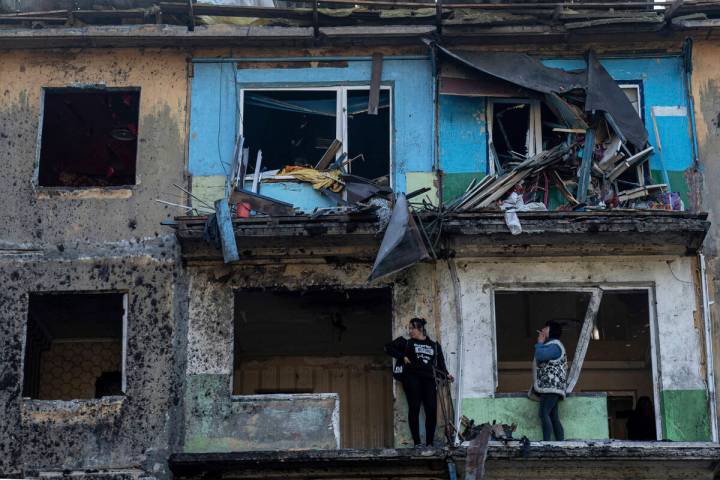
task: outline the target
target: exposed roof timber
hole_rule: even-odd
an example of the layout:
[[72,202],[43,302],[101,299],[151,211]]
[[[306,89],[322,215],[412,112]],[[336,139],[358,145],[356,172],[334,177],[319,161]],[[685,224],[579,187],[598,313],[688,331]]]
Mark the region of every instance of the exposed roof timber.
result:
[[[710,35],[720,31],[720,21],[711,15],[720,15],[720,2],[704,0],[664,1],[665,10],[649,10],[646,2],[528,3],[437,4],[440,15],[436,16],[431,4],[372,0],[339,0],[331,2],[299,0],[310,5],[336,4],[363,8],[335,10],[194,4],[195,14],[251,18],[268,18],[271,23],[282,17],[296,26],[242,26],[220,23],[188,30],[186,25],[187,5],[183,2],[164,2],[154,8],[123,10],[57,10],[0,15],[0,24],[19,24],[24,28],[0,28],[0,48],[174,47],[257,46],[263,45],[316,46],[353,44],[357,39],[375,45],[418,44],[421,37],[431,35],[440,37],[449,44],[470,39],[488,44],[515,43],[547,44],[583,40],[617,43],[617,34],[632,34],[633,41],[661,40],[669,42],[689,31]],[[73,22],[72,18],[92,22],[144,21],[144,24],[123,25],[53,26],[58,23]],[[374,8],[392,6],[394,10],[379,10]],[[163,20],[175,25],[155,25]],[[674,18],[665,18],[668,12]]]

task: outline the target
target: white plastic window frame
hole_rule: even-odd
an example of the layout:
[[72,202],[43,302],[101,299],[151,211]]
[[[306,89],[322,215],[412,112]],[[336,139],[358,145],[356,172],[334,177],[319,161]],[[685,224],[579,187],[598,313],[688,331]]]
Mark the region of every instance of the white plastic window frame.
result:
[[[585,293],[590,295],[598,288],[606,292],[637,292],[642,291],[647,293],[648,303],[648,318],[650,329],[650,351],[654,409],[656,429],[656,440],[662,440],[662,433],[661,400],[660,391],[661,383],[659,361],[660,357],[657,318],[655,307],[656,303],[654,286],[650,285],[626,284],[613,284],[594,286],[580,285],[576,286],[568,285],[497,285],[490,289],[492,325],[494,390],[496,394],[499,380],[499,370],[497,336],[497,320],[495,298],[495,294],[499,292],[554,292]],[[582,365],[579,366],[582,372]]]
[[[338,158],[343,153],[347,155],[349,151],[347,107],[347,95],[348,91],[370,90],[370,85],[337,85],[335,86],[315,86],[279,87],[267,86],[239,87],[238,92],[239,128],[240,135],[244,135],[244,97],[246,91],[302,91],[306,92],[317,91],[336,91],[336,131],[335,138],[343,143],[335,158]],[[390,103],[389,108],[389,161],[388,169],[391,189],[394,184],[393,166],[394,162],[393,155],[393,94],[392,87],[388,85],[381,85],[380,89],[389,92]],[[351,173],[352,164],[348,164],[346,173]]]
[[487,118],[488,152],[489,173],[493,174],[497,173],[495,163],[493,141],[494,104],[527,104],[530,106],[529,113],[529,126],[526,139],[527,156],[531,157],[542,151],[542,130],[541,107],[540,100],[525,98],[489,98],[486,111]]

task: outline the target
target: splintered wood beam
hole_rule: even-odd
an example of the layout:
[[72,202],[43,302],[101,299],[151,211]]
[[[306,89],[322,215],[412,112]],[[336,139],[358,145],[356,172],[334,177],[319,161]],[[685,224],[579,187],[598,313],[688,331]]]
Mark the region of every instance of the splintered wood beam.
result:
[[334,139],[315,167],[316,170],[326,170],[330,164],[335,158],[343,143],[338,139]]
[[581,330],[572,364],[568,374],[566,392],[572,392],[578,380],[589,344],[593,330],[596,324],[596,320],[602,299],[603,291],[599,287],[592,290],[590,300],[587,308],[583,325]]

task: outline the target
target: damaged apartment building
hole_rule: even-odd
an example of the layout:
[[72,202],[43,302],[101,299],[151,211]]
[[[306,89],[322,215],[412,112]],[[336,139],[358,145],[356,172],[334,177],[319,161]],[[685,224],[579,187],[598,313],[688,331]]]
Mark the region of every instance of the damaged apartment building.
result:
[[[720,195],[720,3],[708,0],[424,3],[371,0],[298,1],[0,0],[0,205],[0,477],[113,478],[489,478],[715,478],[720,454],[718,439],[718,235]],[[441,343],[453,382],[443,386],[434,448],[412,448],[405,396],[382,346],[406,332],[411,317],[426,318],[429,335]],[[537,403],[528,398],[536,331],[549,320],[561,323],[571,366],[567,397],[559,407],[567,441],[543,443]],[[642,403],[649,419],[642,437],[628,430],[628,419]]]

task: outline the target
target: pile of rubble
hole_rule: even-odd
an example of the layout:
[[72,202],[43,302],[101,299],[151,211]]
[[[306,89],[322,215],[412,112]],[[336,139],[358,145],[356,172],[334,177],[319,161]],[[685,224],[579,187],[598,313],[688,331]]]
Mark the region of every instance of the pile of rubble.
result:
[[[532,209],[585,210],[617,208],[653,208],[671,210],[684,210],[678,193],[671,192],[667,172],[662,164],[662,154],[658,155],[663,183],[653,183],[648,162],[654,148],[648,144],[648,134],[637,111],[626,95],[598,61],[592,51],[587,53],[587,69],[581,72],[571,72],[547,67],[538,60],[523,54],[462,52],[452,51],[436,44],[431,44],[445,55],[482,75],[501,80],[527,91],[529,96],[539,97],[555,121],[542,123],[553,133],[543,140],[544,150],[528,157],[514,151],[499,156],[491,140],[489,147],[491,160],[495,172],[470,184],[462,196],[444,206],[447,211],[467,211],[491,208],[526,210]],[[563,203],[553,205],[550,196],[552,186],[562,195]],[[657,145],[661,145],[654,116],[652,116]],[[507,138],[503,124],[498,123],[502,132]],[[515,194],[513,198],[503,201],[508,194]]]

